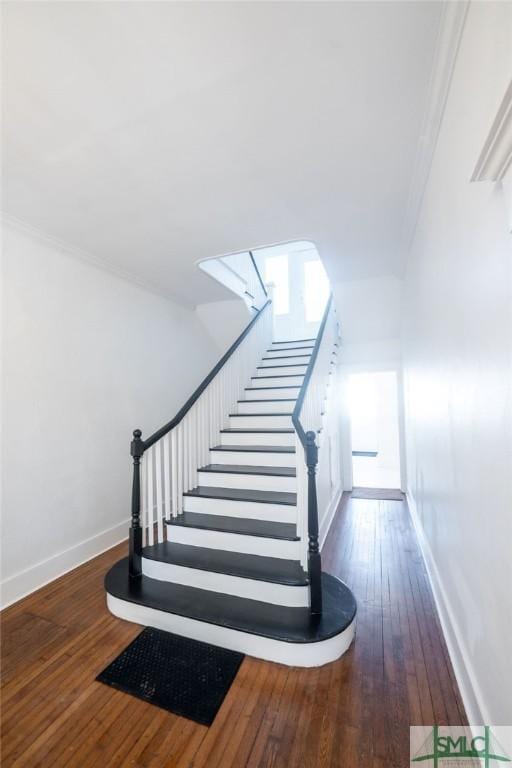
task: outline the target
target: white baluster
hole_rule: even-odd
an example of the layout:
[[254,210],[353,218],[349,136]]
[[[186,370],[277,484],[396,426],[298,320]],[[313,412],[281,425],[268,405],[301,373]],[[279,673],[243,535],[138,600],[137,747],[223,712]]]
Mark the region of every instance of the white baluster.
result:
[[158,542],[163,542],[163,516],[164,512],[163,505],[162,480],[162,440],[159,440],[155,445],[155,457],[156,491],[156,510],[157,532],[157,538]]
[[147,496],[148,514],[147,518],[148,522],[148,526],[147,530],[148,536],[148,543],[150,546],[154,544],[154,505],[153,482],[153,447],[150,447],[147,452],[147,489],[148,491]]
[[144,547],[147,542],[148,509],[147,500],[147,452],[143,454],[141,462],[141,515],[142,537],[142,543]]
[[164,470],[164,508],[163,512],[164,518],[169,519],[171,516],[171,484],[170,480],[171,466],[170,448],[171,434],[167,433],[163,439],[163,452],[164,456],[163,460]]

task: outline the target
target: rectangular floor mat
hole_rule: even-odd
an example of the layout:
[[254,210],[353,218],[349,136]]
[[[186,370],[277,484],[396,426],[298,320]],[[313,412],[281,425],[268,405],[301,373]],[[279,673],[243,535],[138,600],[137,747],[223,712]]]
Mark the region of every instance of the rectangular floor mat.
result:
[[101,682],[142,699],[176,714],[206,725],[212,723],[230,687],[244,658],[243,654],[152,628],[145,628],[137,637],[96,679]]
[[351,494],[352,498],[360,499],[381,500],[388,500],[405,501],[405,495],[398,489],[380,489],[368,488],[354,487]]

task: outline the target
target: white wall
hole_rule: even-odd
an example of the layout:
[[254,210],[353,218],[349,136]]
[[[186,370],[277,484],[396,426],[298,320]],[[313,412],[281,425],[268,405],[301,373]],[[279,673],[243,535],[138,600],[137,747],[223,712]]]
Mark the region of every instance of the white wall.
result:
[[468,183],[493,119],[512,73],[512,3],[471,3],[410,259],[405,287],[404,343],[407,449],[409,493],[470,722],[512,724],[512,438],[511,434],[512,272],[512,240],[508,230],[502,190],[488,183]]
[[8,603],[127,536],[127,523],[130,512],[131,463],[128,446],[133,428],[140,427],[147,436],[172,416],[216,360],[216,354],[194,312],[148,292],[116,276],[69,255],[50,242],[8,225],[4,230],[3,285],[3,499],[2,561],[3,603]]
[[200,304],[196,308],[196,314],[203,328],[213,342],[216,347],[211,351],[220,358],[243,331],[251,320],[251,315],[245,303],[240,298]]
[[341,325],[342,341],[341,360],[344,365],[365,367],[369,365],[373,368],[380,365],[385,367],[398,365],[401,357],[401,310],[403,283],[399,278],[392,276],[379,277],[338,282],[333,285],[333,293]]

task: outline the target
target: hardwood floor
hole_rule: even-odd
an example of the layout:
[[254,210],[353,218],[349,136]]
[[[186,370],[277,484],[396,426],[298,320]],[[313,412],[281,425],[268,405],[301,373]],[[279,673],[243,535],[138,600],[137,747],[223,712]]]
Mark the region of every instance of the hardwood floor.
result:
[[66,575],[2,612],[2,767],[129,766],[216,768],[260,767],[313,768],[394,768],[408,765],[410,724],[462,724],[467,722],[442,636],[429,585],[404,502],[351,499],[345,494],[323,553],[323,568],[345,580],[358,599],[358,625],[355,643],[341,660],[318,669],[292,669],[246,657],[213,725],[209,729],[171,714],[94,681],[96,676],[141,630],[112,616],[106,611],[102,579],[107,568],[125,553],[126,545],[120,545]]

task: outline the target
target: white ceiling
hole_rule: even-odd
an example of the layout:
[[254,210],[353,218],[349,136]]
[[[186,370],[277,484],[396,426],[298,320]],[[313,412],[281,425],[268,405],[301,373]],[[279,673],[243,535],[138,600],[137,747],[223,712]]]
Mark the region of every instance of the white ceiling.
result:
[[428,97],[429,81],[443,6],[437,2],[4,2],[3,207],[6,212],[192,305],[221,296],[223,291],[194,266],[198,259],[277,242],[302,239],[315,241],[333,282],[402,271],[404,215]]

